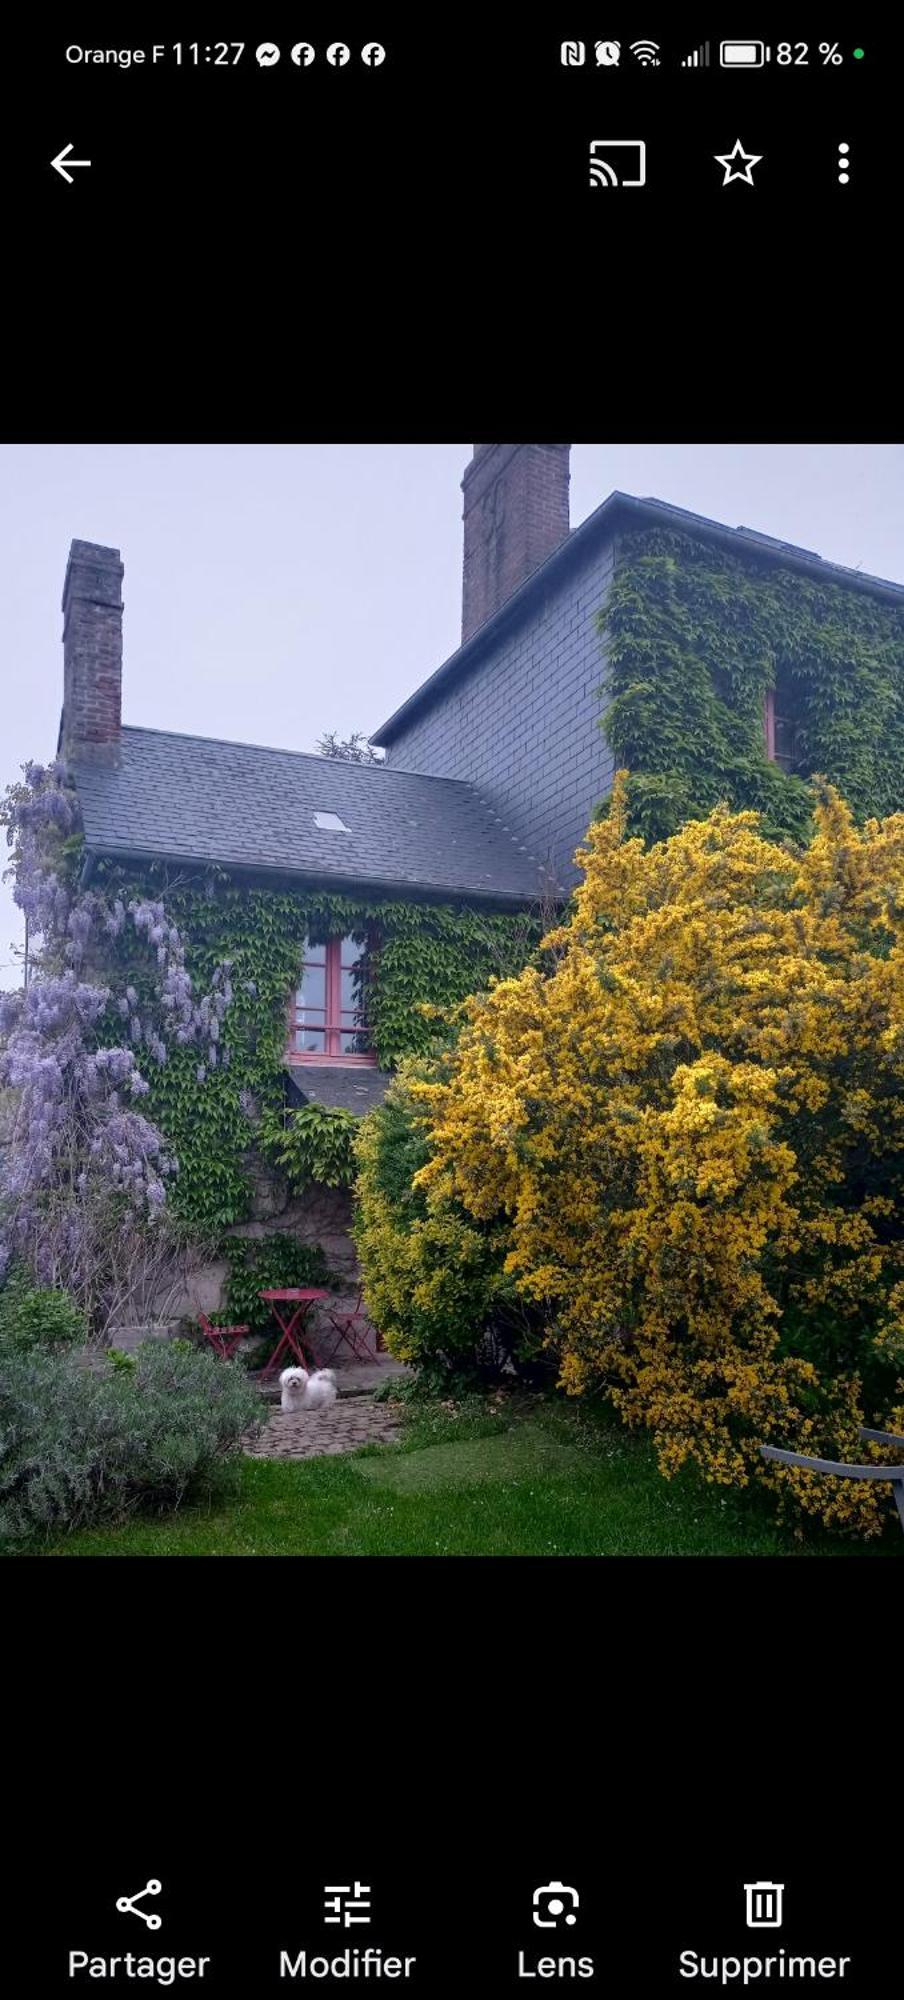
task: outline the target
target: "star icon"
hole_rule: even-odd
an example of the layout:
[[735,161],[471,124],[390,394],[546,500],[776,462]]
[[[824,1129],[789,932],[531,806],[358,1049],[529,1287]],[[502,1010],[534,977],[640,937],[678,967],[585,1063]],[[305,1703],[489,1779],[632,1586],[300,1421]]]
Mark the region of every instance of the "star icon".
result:
[[741,142],[738,138],[731,153],[723,156],[714,156],[718,163],[724,167],[723,187],[736,180],[753,186],[752,168],[764,157],[745,153]]

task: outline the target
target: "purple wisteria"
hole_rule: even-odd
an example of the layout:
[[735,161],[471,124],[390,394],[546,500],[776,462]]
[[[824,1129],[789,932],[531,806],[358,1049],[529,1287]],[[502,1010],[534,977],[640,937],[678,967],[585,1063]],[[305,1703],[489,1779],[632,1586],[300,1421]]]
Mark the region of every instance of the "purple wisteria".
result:
[[165,1064],[170,1046],[199,1045],[198,1079],[225,1060],[220,1028],[233,996],[228,961],[215,968],[208,993],[197,996],[185,963],[185,942],[159,899],[131,899],[81,883],[78,800],[62,763],[25,766],[24,784],[10,789],[0,812],[13,850],[14,898],[27,917],[34,955],[34,972],[25,990],[0,996],[0,1084],[13,1094],[10,1140],[0,1156],[0,1278],[11,1257],[25,1259],[39,1283],[59,1283],[62,1262],[69,1288],[78,1297],[90,1269],[92,1294],[97,1294],[98,1232],[133,1231],[136,1221],[154,1222],[166,1205],[165,1183],[177,1168],[159,1132],[137,1107],[149,1088],[141,1063]]

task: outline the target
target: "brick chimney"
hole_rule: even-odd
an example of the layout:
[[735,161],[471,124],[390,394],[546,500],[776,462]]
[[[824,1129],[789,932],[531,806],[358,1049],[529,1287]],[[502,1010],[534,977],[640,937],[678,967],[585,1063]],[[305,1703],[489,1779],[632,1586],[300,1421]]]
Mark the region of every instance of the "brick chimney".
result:
[[462,643],[487,621],[564,540],[569,532],[570,444],[480,444],[474,446],[473,457],[464,474],[464,538],[462,628]]
[[71,545],[63,592],[64,701],[60,729],[60,754],[67,760],[115,764],[120,758],[122,653],[122,580],[124,572],[119,550],[74,540]]

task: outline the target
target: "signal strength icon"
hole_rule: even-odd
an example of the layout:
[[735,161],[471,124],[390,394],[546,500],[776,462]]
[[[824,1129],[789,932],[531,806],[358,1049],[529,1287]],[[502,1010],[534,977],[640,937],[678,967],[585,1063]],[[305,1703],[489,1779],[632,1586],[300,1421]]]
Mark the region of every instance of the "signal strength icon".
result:
[[710,65],[710,43],[707,41],[684,58],[681,63],[681,67],[697,67]]

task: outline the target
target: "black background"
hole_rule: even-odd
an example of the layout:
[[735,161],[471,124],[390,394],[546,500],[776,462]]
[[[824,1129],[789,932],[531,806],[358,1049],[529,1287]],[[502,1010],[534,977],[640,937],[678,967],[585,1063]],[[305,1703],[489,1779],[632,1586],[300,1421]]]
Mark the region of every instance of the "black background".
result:
[[[314,1802],[299,1806],[282,1829],[272,1818],[226,1830],[215,1855],[205,1855],[201,1826],[194,1856],[161,1862],[159,1841],[135,1836],[122,1841],[115,1859],[102,1855],[54,1888],[53,1908],[30,1942],[34,1987],[52,1993],[162,1990],[149,1980],[67,1978],[68,1953],[211,1956],[212,1962],[194,1989],[200,1993],[391,1990],[419,1994],[459,1994],[471,1987],[520,1996],[551,1991],[684,1994],[745,1990],[739,1978],[725,1985],[679,1976],[679,1953],[757,1958],[784,1952],[852,1959],[837,1989],[861,1999],[890,1985],[897,1945],[893,1881],[887,1854],[872,1855],[866,1892],[856,1864],[816,1831],[804,1860],[776,1814],[767,1832],[745,1825],[720,1854],[710,1834],[694,1838],[681,1800],[626,1799],[613,1788],[588,1801],[587,1825],[579,1839],[568,1810],[527,1836],[514,1834],[504,1811],[492,1808],[483,1827],[470,1826],[450,1851],[440,1825],[429,1827],[421,1853],[398,1841],[402,1829],[365,1799],[352,1806],[340,1835],[329,1829]],[[408,1980],[279,1979],[280,1953],[334,1956],[370,1945],[417,1960]],[[531,1920],[532,1891],[550,1880],[574,1885],[582,1899],[574,1928],[538,1929]],[[345,1930],[323,1924],[323,1887],[357,1882],[371,1890],[372,1922]],[[784,1922],[779,1931],[746,1930],[744,1882],[763,1878],[784,1883]],[[519,1978],[519,1952],[530,1969],[543,1957],[589,1955],[596,1971],[592,1979]],[[143,1902],[164,1917],[159,1933],[113,1909],[118,1895],[139,1891],[154,1876],[163,1882],[163,1895]],[[825,1991],[827,1981],[759,1981],[754,1991]]]
[[[898,1596],[868,1557],[837,1561],[307,1561],[15,1561],[7,1564],[10,1652],[23,1767],[7,1793],[5,1962],[15,1990],[63,1993],[68,1950],[213,1953],[209,1992],[275,1991],[279,1951],[367,1944],[371,1933],[324,1930],[319,1921],[323,1885],[359,1879],[374,1891],[373,1942],[418,1956],[418,1992],[513,1991],[517,1951],[590,1951],[598,1972],[582,1989],[665,1995],[702,1986],[676,1977],[680,1950],[753,1956],[784,1949],[854,1957],[841,1991],[870,1996],[893,1985],[900,1952]],[[576,1885],[583,1899],[579,1929],[543,1934],[529,1920],[532,1889],[553,1878]],[[753,1879],[784,1882],[787,1915],[781,1934],[745,1930],[743,1884]],[[156,1936],[111,1906],[158,1875],[167,1922]],[[136,1989],[136,1982],[89,1981],[90,1991]],[[522,1996],[559,1982],[517,1983]]]
[[[654,216],[725,241],[758,210],[828,213],[838,227],[869,212],[895,177],[898,137],[893,117],[901,36],[887,29],[870,37],[861,17],[821,19],[815,28],[795,10],[754,23],[772,47],[772,62],[750,73],[721,69],[717,52],[726,21],[683,9],[651,29],[661,48],[659,67],[640,67],[629,51],[639,10],[621,5],[604,9],[623,46],[619,66],[599,68],[592,53],[600,12],[577,2],[563,24],[585,41],[589,59],[580,69],[562,66],[560,21],[495,20],[463,8],[406,22],[400,9],[236,10],[218,16],[207,8],[162,16],[142,7],[104,36],[91,10],[67,8],[59,29],[36,28],[16,82],[24,97],[22,184],[47,215],[60,215],[66,186],[48,165],[64,144],[92,162],[65,208],[159,225],[188,245],[233,228],[247,200],[252,227],[282,238],[298,255],[339,228],[344,247],[372,239],[442,251],[441,232],[464,224],[477,249],[508,231],[527,245],[538,223],[588,244],[614,226],[643,236]],[[647,186],[606,205],[629,214],[606,215],[600,191],[590,192],[586,149],[592,137],[644,137],[649,151]],[[724,189],[714,154],[731,149],[738,136],[764,160],[740,217],[741,188]],[[127,69],[66,61],[68,45],[146,49],[147,62]],[[308,68],[294,67],[288,54],[300,21],[318,56]],[[809,42],[807,66],[777,62],[778,40]],[[839,139],[852,147],[851,185],[839,188],[834,164]],[[680,56],[709,38],[712,67],[685,71]],[[325,62],[327,44],[341,35],[351,49],[351,61],[337,69]],[[277,66],[260,69],[255,44],[273,38],[283,50]],[[361,46],[381,39],[388,57],[376,70],[361,63]],[[218,42],[245,42],[238,65],[212,60]],[[842,64],[825,63],[819,43],[838,43]],[[149,56],[155,42],[171,53],[158,65]],[[181,67],[171,52],[176,39],[184,46]],[[199,43],[198,66],[189,59],[189,43]]]
[[[675,8],[663,25],[636,7],[572,8],[535,24],[478,9],[424,10],[407,28],[400,10],[270,8],[131,12],[113,25],[93,8],[67,6],[59,28],[19,12],[5,39],[7,262],[13,281],[7,331],[45,422],[60,435],[265,436],[433,437],[488,404],[495,428],[520,428],[515,412],[577,406],[569,434],[598,434],[617,421],[638,435],[825,438],[887,427],[896,398],[876,359],[895,352],[900,186],[898,110],[904,35],[812,9],[757,18],[761,38],[810,41],[810,67],[683,71],[679,53],[722,36],[733,17]],[[239,69],[69,67],[65,47],[148,46],[245,40]],[[649,179],[644,189],[590,190],[587,149],[593,137],[645,137]],[[625,45],[619,69],[565,69],[559,58],[563,32],[591,43],[601,29]],[[292,40],[342,37],[354,51],[348,66],[296,69],[287,58]],[[737,140],[763,157],[753,187],[724,181],[715,159]],[[639,34],[661,42],[662,67],[638,69],[626,47]],[[49,163],[67,145],[93,163],[67,185]],[[277,68],[259,71],[252,52],[258,38],[277,40],[285,51]],[[365,39],[384,41],[387,63],[368,71],[357,55]],[[838,185],[836,145],[851,145],[851,184]],[[845,63],[824,66],[818,42],[839,42]]]

